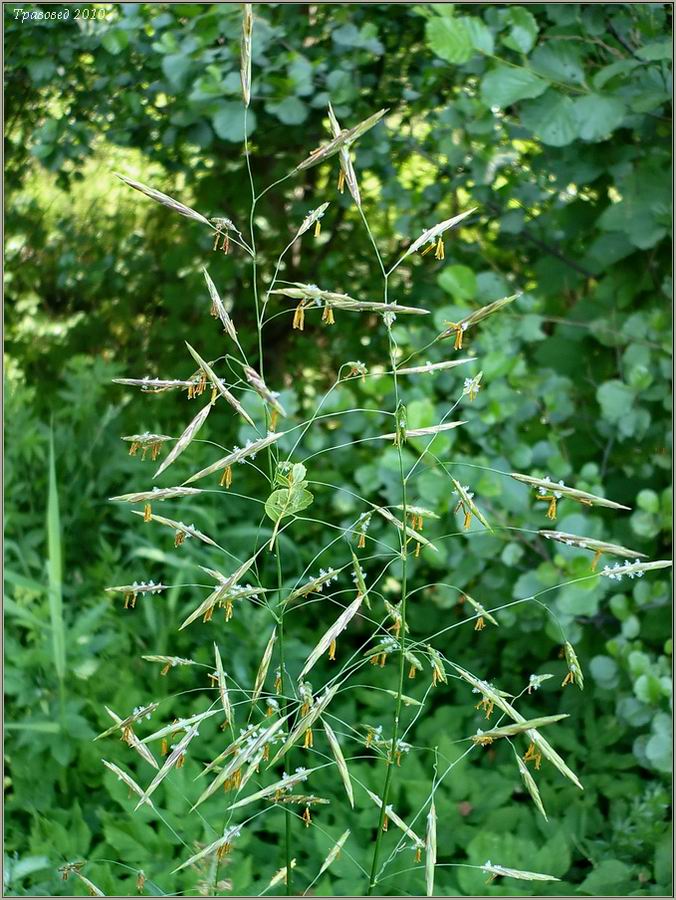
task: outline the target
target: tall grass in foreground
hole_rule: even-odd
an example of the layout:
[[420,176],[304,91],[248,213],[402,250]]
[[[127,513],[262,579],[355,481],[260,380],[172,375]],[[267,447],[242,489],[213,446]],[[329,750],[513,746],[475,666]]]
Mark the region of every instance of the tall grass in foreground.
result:
[[[581,790],[583,784],[543,733],[564,715],[523,716],[518,707],[523,694],[531,694],[548,675],[532,676],[516,698],[471,670],[471,661],[448,659],[442,638],[452,627],[414,638],[409,613],[411,597],[423,586],[416,584],[415,559],[458,532],[427,538],[424,522],[436,516],[418,503],[415,479],[430,465],[445,473],[467,528],[494,530],[471,487],[458,478],[457,466],[434,453],[436,435],[463,426],[472,400],[481,388],[482,372],[467,375],[441,421],[428,428],[409,428],[402,386],[407,379],[434,378],[439,371],[476,365],[473,355],[426,363],[430,343],[405,357],[397,344],[395,322],[429,314],[429,309],[398,303],[395,271],[413,253],[444,259],[444,236],[474,211],[469,210],[429,228],[390,264],[378,247],[363,206],[351,152],[360,137],[384,118],[385,109],[349,129],[342,127],[329,106],[330,138],[280,181],[261,189],[255,185],[246,138],[243,150],[252,194],[246,232],[228,218],[209,218],[154,189],[121,174],[124,183],[213,233],[213,251],[243,253],[251,262],[258,353],[253,360],[246,355],[234,321],[205,267],[205,291],[228,344],[227,353],[209,361],[200,347],[183,347],[192,375],[117,379],[146,392],[182,391],[197,409],[179,437],[147,432],[126,436],[132,454],[160,461],[154,477],[162,476],[191,446],[214,410],[232,413],[244,422],[250,436],[243,447],[220,448],[221,455],[176,486],[147,487],[112,499],[138,507],[132,511],[148,525],[172,530],[178,550],[187,540],[205,546],[203,598],[176,627],[233,619],[242,603],[255,605],[266,645],[252,684],[243,684],[227,671],[228,639],[214,640],[212,668],[194,684],[206,696],[203,712],[159,725],[141,739],[137,734],[162,707],[155,699],[134,710],[108,711],[113,724],[97,738],[121,737],[148,772],[140,781],[107,759],[102,763],[129,787],[136,809],[147,805],[164,822],[154,798],[157,787],[199,747],[200,726],[213,718],[222,727],[221,750],[199,770],[200,797],[184,813],[200,817],[212,838],[200,847],[185,845],[184,859],[175,870],[194,869],[202,895],[227,893],[221,865],[247,829],[255,830],[262,818],[281,816],[281,849],[263,893],[285,885],[287,894],[308,894],[342,851],[362,872],[364,894],[382,891],[394,859],[407,851],[428,896],[432,896],[444,824],[436,818],[435,794],[457,765],[435,752],[426,803],[405,821],[391,805],[392,790],[402,756],[417,751],[408,740],[427,705],[406,695],[408,679],[429,678],[425,698],[453,678],[465,683],[468,702],[477,703],[484,727],[467,736],[462,758],[500,740],[513,746],[515,768],[540,815],[547,817],[537,783],[544,760]],[[322,202],[306,216],[278,258],[272,279],[263,285],[258,265],[255,213],[262,196],[299,172],[330,160],[337,162],[339,190],[347,188],[359,213],[383,285],[380,298],[359,299],[306,282],[290,283],[281,280],[285,258],[295,242],[318,230],[329,202]],[[300,534],[317,490],[330,490],[307,438],[339,385],[385,375],[392,380],[392,408],[368,411],[375,429],[361,438],[377,450],[391,442],[396,449],[400,499],[388,507],[352,491],[362,510],[347,527],[324,521],[325,546],[304,571],[291,571],[281,537]],[[388,360],[347,360],[309,418],[296,421],[266,381],[264,327],[279,314],[287,314],[298,332],[315,315],[329,328],[338,316],[359,314],[386,331]],[[260,523],[248,555],[242,558],[180,516],[181,500],[216,490],[226,503],[241,465],[256,469],[262,492],[249,498],[251,522]],[[321,809],[328,801],[313,791],[313,773],[333,769],[345,795],[343,832],[309,879],[296,875],[301,828],[321,828]],[[377,724],[343,721],[331,711],[334,698],[351,690],[369,664],[391,672],[390,720]],[[632,549],[548,529],[543,537],[592,551],[592,572],[581,579],[635,577],[669,562],[642,562]],[[543,477],[499,472],[527,485],[555,521],[559,500],[622,511],[627,507]],[[431,343],[460,352],[467,334],[517,299],[516,295],[489,304],[448,325]],[[312,605],[317,619],[316,645],[299,668],[288,658],[288,642],[296,617]],[[372,810],[373,849],[366,869],[350,853],[352,818],[363,806]],[[252,7],[245,4],[242,37],[242,79],[245,125],[251,97],[251,49],[255,37]],[[129,607],[177,585],[132,579],[108,589]],[[555,880],[552,875],[513,869],[508,859],[481,865],[488,879]],[[501,607],[464,595],[475,630],[498,625]],[[562,683],[584,688],[583,670],[572,646],[561,633],[568,673]],[[354,760],[366,756],[380,769],[380,791],[373,792],[358,779]],[[386,600],[380,587],[396,563],[401,594],[396,604]],[[194,659],[151,654],[143,658],[162,667],[196,666]],[[341,636],[359,622],[370,634],[350,653]],[[62,874],[79,876],[93,895],[101,893],[77,864],[67,864]],[[368,532],[375,519],[396,537],[396,548]],[[386,854],[383,836],[392,827],[400,836]],[[625,561],[593,571],[603,554]],[[54,568],[53,623],[58,621],[57,572]],[[325,659],[333,664],[329,678],[317,664]],[[537,595],[513,602],[540,603]],[[62,654],[55,626],[55,656]],[[317,572],[321,557],[333,562]],[[50,498],[50,522],[58,514]],[[349,449],[356,441],[330,451]]]

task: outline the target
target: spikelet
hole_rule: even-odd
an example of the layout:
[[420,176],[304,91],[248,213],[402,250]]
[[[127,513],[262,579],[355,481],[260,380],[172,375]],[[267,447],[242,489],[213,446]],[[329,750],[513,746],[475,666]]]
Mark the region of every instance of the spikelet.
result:
[[538,532],[547,539],[556,541],[565,545],[593,551],[595,555],[592,564],[592,570],[595,570],[598,561],[603,554],[622,556],[628,559],[646,558],[646,554],[635,551],[622,546],[603,541],[558,531],[542,529]]
[[481,868],[486,873],[490,875],[490,881],[499,876],[517,878],[517,879],[535,881],[559,881],[560,879],[550,875],[513,869],[493,864],[488,860]]
[[214,642],[215,665],[217,685],[226,723],[231,723],[233,712],[229,697],[221,656],[217,645]]
[[252,4],[243,4],[243,16],[241,42],[240,76],[241,80],[243,99],[245,107],[250,106],[251,92],[252,50],[253,20],[253,8]]
[[339,838],[328,853],[321,866],[317,878],[318,878],[325,872],[338,857],[342,848],[350,834],[350,830],[348,828]]
[[631,580],[635,577],[642,577],[645,572],[666,568],[672,566],[672,560],[659,560],[645,563],[636,562],[634,563],[627,562],[622,565],[616,563],[613,567],[605,566],[600,574],[612,580],[621,580],[626,574]]
[[569,717],[568,714],[559,714],[551,716],[541,717],[535,719],[495,728],[485,732],[480,730],[476,734],[472,736],[471,740],[478,744],[486,744],[503,737],[510,737],[530,732],[531,730],[555,723]]
[[[144,791],[127,773],[116,765],[102,758],[101,762],[120,780],[134,793],[139,797],[143,797]],[[154,810],[154,804],[149,798],[144,801],[150,808]]]
[[525,787],[532,799],[535,805],[546,821],[548,820],[537,785],[527,766],[519,755],[515,753],[518,767]]
[[249,366],[244,366],[244,373],[249,383],[264,401],[267,404],[281,417],[286,417],[286,411],[278,399],[278,394],[269,389],[260,375],[256,370]]
[[119,501],[133,503],[141,502],[145,503],[149,503],[182,497],[202,493],[201,489],[190,488],[182,486],[166,488],[155,487],[151,490],[114,496],[108,499],[112,501]]
[[306,714],[301,716],[294,727],[291,731],[283,745],[270,762],[270,766],[274,765],[280,758],[284,756],[300,737],[311,728],[314,723],[325,711],[335,695],[341,686],[341,682],[338,682],[326,690],[314,703]]
[[210,228],[212,227],[208,220],[199,213],[159,191],[158,191],[128,177],[117,173],[113,173],[124,183],[159,203],[165,206],[181,215],[206,225]]
[[176,389],[193,389],[199,384],[198,380],[165,379],[153,378],[146,376],[143,378],[118,378],[112,379],[113,383],[129,386],[140,387],[141,391],[147,393],[160,393]]
[[537,478],[516,473],[510,473],[512,478],[537,489],[540,496],[544,497],[549,493],[570,499],[587,506],[598,506],[615,509],[629,510],[630,508],[605,498],[572,488],[560,482],[556,483],[547,478]]
[[327,571],[321,573],[318,577],[311,579],[299,588],[297,588],[288,596],[284,602],[286,604],[290,603],[298,599],[308,596],[313,593],[321,593],[324,587],[332,582],[337,576],[337,571],[330,567]]
[[399,375],[432,374],[459,366],[467,363],[476,361],[476,357],[472,357],[456,360],[448,360],[432,364],[428,362],[423,365],[411,367],[397,368],[395,373]]
[[193,525],[187,525],[180,521],[174,520],[154,514],[149,514],[136,510],[132,510],[133,514],[144,517],[144,521],[155,522],[170,528],[175,531],[177,538],[177,545],[183,542],[186,537],[194,538],[214,547],[218,547],[217,543]]
[[351,807],[354,809],[354,794],[347,764],[338,739],[335,733],[326,720],[322,721],[323,726],[342,781]]
[[430,311],[422,308],[405,306],[395,303],[387,303],[376,301],[359,301],[346,294],[323,290],[315,285],[297,282],[293,282],[286,286],[270,291],[270,294],[280,295],[298,301],[307,301],[306,310],[315,307],[320,308],[328,306],[342,310],[361,312],[369,312],[382,314],[390,312],[397,314],[422,315],[430,314]]
[[274,627],[265,649],[256,677],[251,699],[252,707],[256,704],[261,694],[272,657],[273,652],[276,639],[276,627]]
[[315,209],[310,211],[301,224],[296,234],[296,238],[294,240],[306,233],[311,227],[320,221],[329,205],[329,202],[325,202]]
[[[343,180],[347,185],[350,193],[358,207],[361,208],[361,197],[356,175],[351,158],[349,150],[346,146],[342,146],[339,150],[339,154],[341,173],[339,180],[339,190],[343,191],[340,186]],[[328,110],[328,115],[331,129],[334,139],[338,138],[341,134],[343,130],[338,122],[331,104],[329,101]]]
[[90,879],[84,876],[77,868],[73,869],[73,873],[87,888],[89,896],[96,897],[102,897],[106,896]]
[[564,651],[567,667],[568,665],[568,674],[564,680],[563,685],[573,682],[583,691],[584,685],[584,679],[581,667],[573,646],[567,640],[564,644]]
[[310,155],[297,166],[296,170],[301,171],[318,164],[338,153],[341,148],[347,148],[363,134],[378,123],[388,110],[382,109],[349,130],[343,130],[329,142],[322,145],[310,153]]
[[[266,889],[267,890],[282,882],[286,885],[288,876],[287,873],[288,867],[284,866],[279,869],[271,879]],[[296,858],[290,859],[290,867],[292,870],[296,868]]]
[[494,314],[518,298],[521,294],[515,294],[508,297],[497,300],[477,309],[456,323],[452,322],[446,323],[450,326],[439,335],[438,340],[441,340],[451,336],[455,337],[454,349],[462,349],[464,333],[470,328],[489,316]]
[[[214,779],[204,791],[194,805],[193,809],[197,807],[207,799],[238,770],[253,758],[257,757],[266,744],[270,742],[290,716],[286,715],[277,720],[250,742],[242,746],[243,740],[247,735],[243,735],[221,754],[221,758],[233,752],[233,759],[221,769]],[[257,728],[253,727],[247,732],[251,737]],[[214,766],[210,765],[205,772]]]
[[476,630],[480,630],[478,627],[478,623],[484,620],[490,621],[489,622],[497,627],[500,623],[488,612],[485,609],[482,604],[479,603],[466,593],[464,593],[463,596],[465,601],[469,603],[474,608],[478,615],[477,625]]
[[155,473],[154,478],[156,478],[172,464],[187,448],[196,436],[206,420],[213,406],[213,399],[196,415],[183,432],[168,455]]
[[186,480],[186,485],[223,469],[226,469],[248,458],[254,458],[258,452],[276,442],[284,436],[285,432],[270,432],[263,438],[252,442],[245,447],[231,452],[231,453],[207,467],[201,470]]
[[[405,429],[405,439],[417,437],[433,436],[446,431],[454,429],[459,426],[467,423],[464,421],[452,421],[433,426],[415,429]],[[382,439],[395,440],[400,436],[396,433],[389,433],[387,434],[378,436],[376,439]]]
[[[386,809],[387,818],[395,825],[412,841],[416,848],[424,849],[425,842],[398,816],[389,804]],[[383,805],[380,797],[366,788],[368,794],[375,804],[381,809]]]
[[171,668],[196,665],[197,663],[193,660],[175,656],[153,655],[144,655],[141,657],[144,661],[161,663],[163,667],[160,675],[166,675]]
[[137,809],[146,802],[147,798],[154,792],[159,785],[175,766],[191,742],[199,733],[197,726],[193,726],[188,728],[185,735],[181,739],[166,759],[165,763],[155,776],[148,787],[144,792],[135,809]]
[[[506,695],[486,682],[481,680],[454,663],[449,663],[455,670],[465,680],[478,692],[491,701],[500,709],[516,722],[521,724],[527,721],[506,699]],[[543,756],[551,762],[564,776],[568,778],[582,791],[583,787],[576,775],[542,735],[535,729],[525,732],[531,742],[536,746]]]
[[417,531],[410,527],[406,526],[387,509],[383,507],[376,507],[376,511],[388,521],[395,525],[400,531],[404,531],[407,536],[417,543],[436,551],[438,550],[430,541]]
[[99,740],[110,735],[119,729],[122,730],[152,715],[157,709],[159,705],[156,701],[138,709],[124,719],[122,719],[118,716],[109,708],[105,707],[106,711],[115,722],[115,724],[95,737],[94,740]]
[[427,818],[427,824],[425,846],[426,853],[425,862],[426,896],[433,896],[434,888],[434,878],[437,853],[437,845],[436,824],[437,820],[434,800],[432,800]]
[[222,323],[225,330],[229,335],[233,341],[238,342],[237,333],[234,324],[223,303],[213,281],[209,275],[207,269],[203,267],[202,270],[207,286],[212,304],[213,309]]
[[253,427],[255,427],[255,423],[240,403],[225,385],[222,380],[218,378],[209,365],[191,346],[186,340],[186,345],[193,358],[198,364],[213,387],[226,401],[240,415]]
[[298,677],[301,679],[309,672],[318,660],[328,649],[346,627],[357,612],[364,597],[360,595],[348,606],[333,624],[325,633],[309,656],[301,672]]
[[241,827],[230,827],[225,830],[222,837],[213,842],[195,854],[171,872],[174,874],[189,866],[222,849],[230,846],[235,839],[241,835]]
[[400,259],[397,265],[426,244],[436,243],[446,231],[454,227],[474,212],[476,211],[476,207],[465,212],[441,222],[431,228],[426,230],[414,241],[411,244]]
[[473,516],[486,528],[492,532],[492,528],[476,505],[473,500],[473,494],[469,491],[467,487],[462,486],[456,479],[451,476],[451,480],[455,488],[455,492],[459,498],[457,509],[462,508],[465,515],[465,528],[469,527],[469,522]]
[[218,710],[210,710],[197,714],[185,719],[179,719],[153,733],[142,740],[143,745],[158,740],[174,734],[182,730],[186,730],[209,718],[218,713]]
[[[310,769],[306,769],[299,767],[292,775],[286,775],[281,779],[255,793],[235,802],[228,807],[228,811],[240,808],[258,800],[283,793],[298,784],[306,781],[309,775],[321,767],[317,767]],[[281,796],[274,799],[282,799]]]
[[256,559],[256,555],[246,561],[197,607],[185,620],[180,626],[179,631],[182,630],[198,618],[214,607],[221,598],[227,595],[228,592],[252,566]]

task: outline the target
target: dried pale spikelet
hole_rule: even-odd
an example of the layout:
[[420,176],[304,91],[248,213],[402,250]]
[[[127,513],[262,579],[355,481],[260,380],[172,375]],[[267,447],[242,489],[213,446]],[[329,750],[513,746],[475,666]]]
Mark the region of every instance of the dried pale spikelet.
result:
[[155,487],[151,490],[120,495],[109,498],[112,501],[121,501],[133,503],[142,502],[147,503],[177,498],[202,493],[201,489],[190,488],[179,486],[180,487],[163,488]]
[[207,286],[214,311],[223,325],[225,330],[234,341],[237,342],[237,333],[234,324],[223,303],[213,281],[209,275],[207,269],[203,267],[202,270]]
[[[268,890],[281,882],[285,884],[287,883],[287,866],[280,868],[271,879],[266,890]],[[290,859],[290,867],[292,870],[296,868],[296,858]]]
[[252,426],[255,427],[255,423],[237,399],[225,385],[223,381],[217,376],[207,362],[192,348],[190,344],[186,340],[186,346],[193,357],[203,371],[215,390],[225,399],[228,404]]
[[[397,815],[389,804],[386,809],[387,818],[403,832],[414,844],[416,848],[423,849],[425,845],[425,842]],[[368,794],[375,804],[381,809],[383,805],[381,798],[366,788]]]
[[265,649],[256,677],[251,699],[252,705],[255,705],[261,694],[270,664],[276,640],[276,627],[274,627]]
[[543,727],[557,722],[569,717],[568,714],[558,714],[551,716],[547,716],[499,727],[486,731],[478,730],[476,734],[471,737],[471,740],[479,744],[485,744],[497,739],[505,737],[511,737],[531,731],[533,729]]
[[342,848],[350,834],[350,830],[347,828],[336,842],[327,855],[321,866],[317,877],[320,877],[331,865],[338,857]]
[[494,864],[488,861],[481,867],[483,871],[491,876],[491,880],[498,876],[517,878],[517,879],[535,881],[559,881],[560,879],[550,875],[525,871],[509,868]]
[[102,897],[106,896],[90,879],[84,876],[77,868],[73,869],[73,873],[86,887],[90,896],[95,897]]
[[239,582],[240,578],[249,571],[256,559],[255,555],[246,561],[223,583],[198,606],[184,621],[180,626],[179,631],[186,627],[209,610],[212,609],[221,598],[226,596],[228,591]]
[[124,183],[159,203],[165,206],[181,215],[206,225],[210,228],[212,227],[209,221],[201,214],[155,189],[147,186],[133,179],[118,173],[113,173]]
[[185,734],[175,746],[167,758],[163,766],[155,776],[139,801],[135,809],[138,809],[156,789],[159,785],[175,766],[178,761],[183,755],[191,742],[199,733],[197,726],[193,726],[188,728]]
[[396,375],[402,375],[425,374],[434,373],[453,368],[467,363],[476,361],[476,357],[471,357],[457,360],[449,360],[437,363],[433,363],[427,362],[423,365],[411,367],[399,368],[396,369]]
[[[504,698],[508,696],[504,692],[498,691],[491,685],[477,678],[454,663],[449,664],[478,692],[489,699],[500,709],[518,723],[523,723],[527,720]],[[582,791],[583,787],[576,775],[548,742],[537,730],[525,732],[530,740],[535,744],[545,758],[549,760],[564,776],[568,778]]]
[[568,665],[568,674],[564,681],[564,685],[573,681],[582,691],[584,687],[584,678],[581,667],[573,646],[567,640],[564,644],[564,651],[567,667]]
[[345,609],[334,623],[325,633],[309,656],[298,678],[301,679],[309,672],[318,660],[330,647],[356,614],[364,597],[360,595]]
[[630,559],[646,558],[646,554],[635,551],[622,546],[600,540],[590,538],[552,530],[541,529],[539,532],[543,537],[577,548],[590,550],[599,555],[606,554],[624,557]]
[[243,4],[243,16],[241,42],[241,57],[240,74],[242,87],[243,99],[245,107],[250,106],[251,92],[252,48],[253,20],[253,8],[252,4]]
[[613,580],[621,580],[626,574],[631,580],[635,577],[642,577],[645,572],[671,567],[673,562],[669,560],[659,560],[645,563],[633,563],[627,562],[622,565],[616,563],[613,567],[605,566],[600,574]]
[[511,477],[516,480],[536,488],[541,496],[552,493],[561,497],[565,497],[588,506],[598,506],[615,509],[629,510],[631,508],[587,492],[572,488],[560,482],[555,484],[548,478],[537,478],[517,473],[510,473]]
[[465,212],[441,222],[431,228],[426,230],[410,245],[401,258],[400,262],[415,252],[426,244],[431,244],[439,240],[446,231],[454,227],[478,209],[475,207]]
[[[349,150],[346,146],[342,146],[339,150],[339,155],[342,178],[339,181],[339,189],[342,193],[342,182],[346,183],[351,195],[360,209],[361,207],[361,197],[355,171],[352,162]],[[343,130],[338,122],[331,104],[329,101],[328,110],[328,115],[331,129],[334,139],[338,138]]]
[[184,484],[188,484],[221,470],[227,468],[248,458],[254,458],[258,452],[274,443],[284,436],[285,432],[271,432],[266,435],[268,436],[252,442],[243,448],[232,451],[231,453],[188,478]]
[[473,495],[467,487],[463,486],[454,478],[450,476],[455,489],[455,493],[458,495],[459,499],[458,507],[462,507],[465,515],[466,527],[469,527],[469,521],[472,515],[486,528],[492,532],[492,528],[481,512],[473,501]]
[[455,336],[455,349],[461,349],[463,344],[463,336],[467,329],[477,324],[487,317],[496,313],[522,295],[515,294],[508,297],[497,300],[480,308],[475,310],[457,322],[448,322],[449,328],[442,332],[437,339],[444,339],[453,335]]
[[[120,780],[133,792],[139,797],[143,797],[144,791],[127,773],[116,765],[102,758],[101,762]],[[149,805],[151,809],[154,809],[154,803],[148,798],[145,802]]]
[[530,771],[519,755],[515,753],[515,755],[520,773],[525,787],[532,799],[535,805],[546,821],[548,820],[537,785]]
[[329,205],[329,202],[325,202],[315,209],[313,210],[305,217],[298,230],[294,240],[305,233],[322,218]]
[[400,531],[405,530],[407,536],[416,542],[437,551],[437,549],[430,541],[417,531],[410,527],[406,526],[387,509],[383,507],[375,507],[376,511],[382,515],[386,520],[396,525]]
[[[229,753],[234,746],[235,750],[232,760],[220,771],[195,803],[193,809],[197,807],[207,799],[228,779],[239,769],[258,754],[272,739],[281,728],[288,718],[290,714],[280,717],[252,741],[244,745],[240,753],[236,749],[241,746],[242,738],[235,742],[225,753]],[[256,730],[252,727],[251,734]]]
[[241,833],[241,828],[237,826],[225,829],[223,836],[207,846],[191,857],[175,869],[171,873],[174,874],[231,844]]
[[214,642],[215,665],[217,685],[226,723],[231,721],[233,712],[229,697],[226,680],[220,653],[216,644]]
[[172,464],[187,448],[196,436],[199,431],[206,420],[214,404],[213,399],[196,415],[183,432],[168,455],[155,473],[154,478],[156,478]]
[[323,720],[323,726],[342,781],[351,807],[354,809],[354,794],[351,780],[347,764],[338,739],[335,733],[327,721]]
[[[438,434],[455,428],[466,423],[465,421],[454,421],[428,427],[416,429],[405,429],[405,438],[433,436]],[[374,439],[388,439],[393,440],[398,437],[397,433],[390,433],[378,436],[379,437]]]
[[495,626],[499,626],[499,622],[488,612],[485,609],[482,604],[473,599],[470,595],[463,593],[464,598],[476,611],[479,617],[479,621],[485,619]]
[[112,379],[113,383],[129,386],[133,386],[140,387],[143,392],[154,393],[159,393],[175,389],[188,389],[193,388],[199,383],[195,380],[166,379],[152,378],[146,376],[140,379],[130,378],[118,378]]
[[312,727],[313,723],[324,713],[331,701],[341,686],[339,682],[326,690],[323,695],[316,700],[314,704],[306,714],[299,719],[297,723],[291,731],[283,745],[270,762],[270,766],[277,762],[281,757],[285,755],[302,734]]
[[274,795],[278,792],[285,792],[300,783],[306,781],[309,775],[321,767],[317,767],[310,769],[305,769],[300,767],[292,774],[286,775],[281,779],[255,793],[233,803],[227,809],[230,811],[244,806],[261,799]]
[[218,714],[218,710],[211,709],[184,719],[178,719],[143,739],[141,743],[146,744],[156,740],[159,740],[183,730],[187,731],[192,727],[213,716]]
[[425,846],[426,853],[425,862],[426,896],[433,896],[434,888],[434,878],[437,853],[437,846],[436,825],[437,819],[434,801],[432,799],[427,819],[427,824]]
[[272,391],[268,388],[260,374],[250,366],[244,366],[244,373],[248,381],[261,398],[281,416],[284,417],[287,415],[284,408],[278,399],[278,393]]
[[177,536],[188,537],[197,539],[211,546],[218,547],[218,544],[205,534],[200,531],[193,525],[186,525],[185,523],[154,514],[146,515],[143,511],[133,510],[133,514],[144,517],[144,520],[158,523],[167,526],[176,532]]
[[343,147],[348,147],[367,131],[378,123],[388,110],[382,109],[349,130],[343,130],[329,142],[320,146],[311,152],[309,156],[298,165],[296,170],[304,170],[320,163],[334,155]]

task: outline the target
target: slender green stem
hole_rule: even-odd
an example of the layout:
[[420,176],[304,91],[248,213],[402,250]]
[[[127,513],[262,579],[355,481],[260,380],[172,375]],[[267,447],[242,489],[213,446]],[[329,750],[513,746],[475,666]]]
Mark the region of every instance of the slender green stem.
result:
[[[256,205],[258,198],[256,194],[250,160],[247,135],[247,108],[245,108],[244,121],[244,134],[245,154],[252,199],[249,224],[253,254],[252,265],[252,283],[255,307],[258,342],[258,364],[260,376],[264,378],[264,359],[262,339],[262,316],[259,303],[257,279],[257,263],[254,218]],[[284,608],[281,603],[283,582],[279,540],[277,540],[275,550],[278,590],[279,627],[280,695],[286,698],[284,622]],[[287,874],[286,883],[287,894],[291,896],[293,889],[293,873],[291,865],[292,855],[292,815],[290,810],[285,808],[285,850]],[[267,455],[270,483],[272,486],[274,478],[275,456],[273,448],[269,446]],[[288,712],[288,701],[284,700],[283,715]],[[290,759],[287,753],[286,764],[290,766]],[[265,190],[258,196],[263,196]]]
[[[386,763],[387,768],[381,798],[381,806],[369,880],[367,896],[372,894],[378,879],[378,868],[383,831],[391,785],[400,724],[404,683],[405,660],[406,610],[408,582],[407,538],[405,529],[407,520],[407,481],[404,471],[403,453],[400,440],[397,440],[397,447],[402,496],[402,514],[404,526],[401,532],[402,578],[402,591],[399,609],[401,618],[399,636],[400,643],[398,685],[392,724],[392,734],[390,750]],[[389,330],[389,347],[392,366],[396,409],[399,409],[400,401],[395,358],[396,344]],[[388,275],[384,271],[384,302],[388,302]]]

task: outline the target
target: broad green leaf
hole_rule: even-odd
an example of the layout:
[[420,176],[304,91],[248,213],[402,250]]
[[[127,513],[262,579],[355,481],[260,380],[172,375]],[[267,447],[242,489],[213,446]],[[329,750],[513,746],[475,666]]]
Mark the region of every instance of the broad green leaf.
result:
[[127,48],[129,41],[129,36],[127,32],[120,29],[110,29],[105,32],[101,39],[101,44],[107,51],[113,55],[117,55]]
[[440,287],[453,296],[456,300],[463,301],[472,299],[476,296],[477,286],[477,280],[475,274],[469,267],[462,265],[452,265],[444,267],[437,280]]
[[459,20],[466,29],[469,39],[474,49],[479,51],[488,55],[492,55],[494,51],[494,39],[491,31],[478,16],[463,16]]
[[268,107],[269,111],[279,119],[283,124],[290,125],[297,125],[301,124],[307,119],[309,112],[308,106],[296,97],[287,97],[278,104],[272,104]]
[[191,66],[191,60],[187,55],[180,53],[166,55],[162,60],[162,71],[175,89],[184,86],[185,78]]
[[436,17],[428,21],[425,29],[428,42],[435,54],[448,62],[459,65],[468,61],[472,54],[473,44],[468,30],[462,19]]
[[[244,108],[240,102],[232,101],[224,101],[212,117],[212,125],[215,132],[221,139],[236,143],[242,142],[244,135]],[[256,115],[250,108],[247,115],[247,135],[251,135],[256,126]]]
[[576,117],[574,103],[570,98],[553,90],[549,90],[545,95],[523,106],[521,118],[523,125],[533,131],[534,135],[544,143],[553,146],[560,147],[570,144],[578,135],[578,121]]
[[505,108],[520,100],[537,98],[547,90],[548,82],[529,69],[508,66],[500,62],[484,76],[481,85],[481,98],[487,106],[492,107]]
[[617,128],[622,124],[626,111],[625,103],[617,97],[605,96],[597,94],[591,94],[574,100],[574,110],[578,125],[578,133],[583,140],[596,141],[605,139]]
[[612,423],[616,423],[631,409],[634,399],[634,393],[631,388],[617,379],[602,383],[597,390],[596,394],[603,418]]
[[265,504],[265,512],[272,521],[277,522],[281,519],[298,513],[310,506],[315,498],[312,493],[303,488],[296,487],[291,489],[284,488],[274,491],[268,498]]
[[583,68],[581,51],[569,43],[561,42],[551,42],[537,47],[530,58],[530,65],[535,72],[553,82],[560,82],[580,85],[584,83],[585,77]]
[[531,12],[523,7],[516,6],[509,8],[506,19],[511,26],[511,30],[507,36],[502,38],[502,42],[509,48],[525,54],[529,52],[533,46],[538,33],[537,21]]

